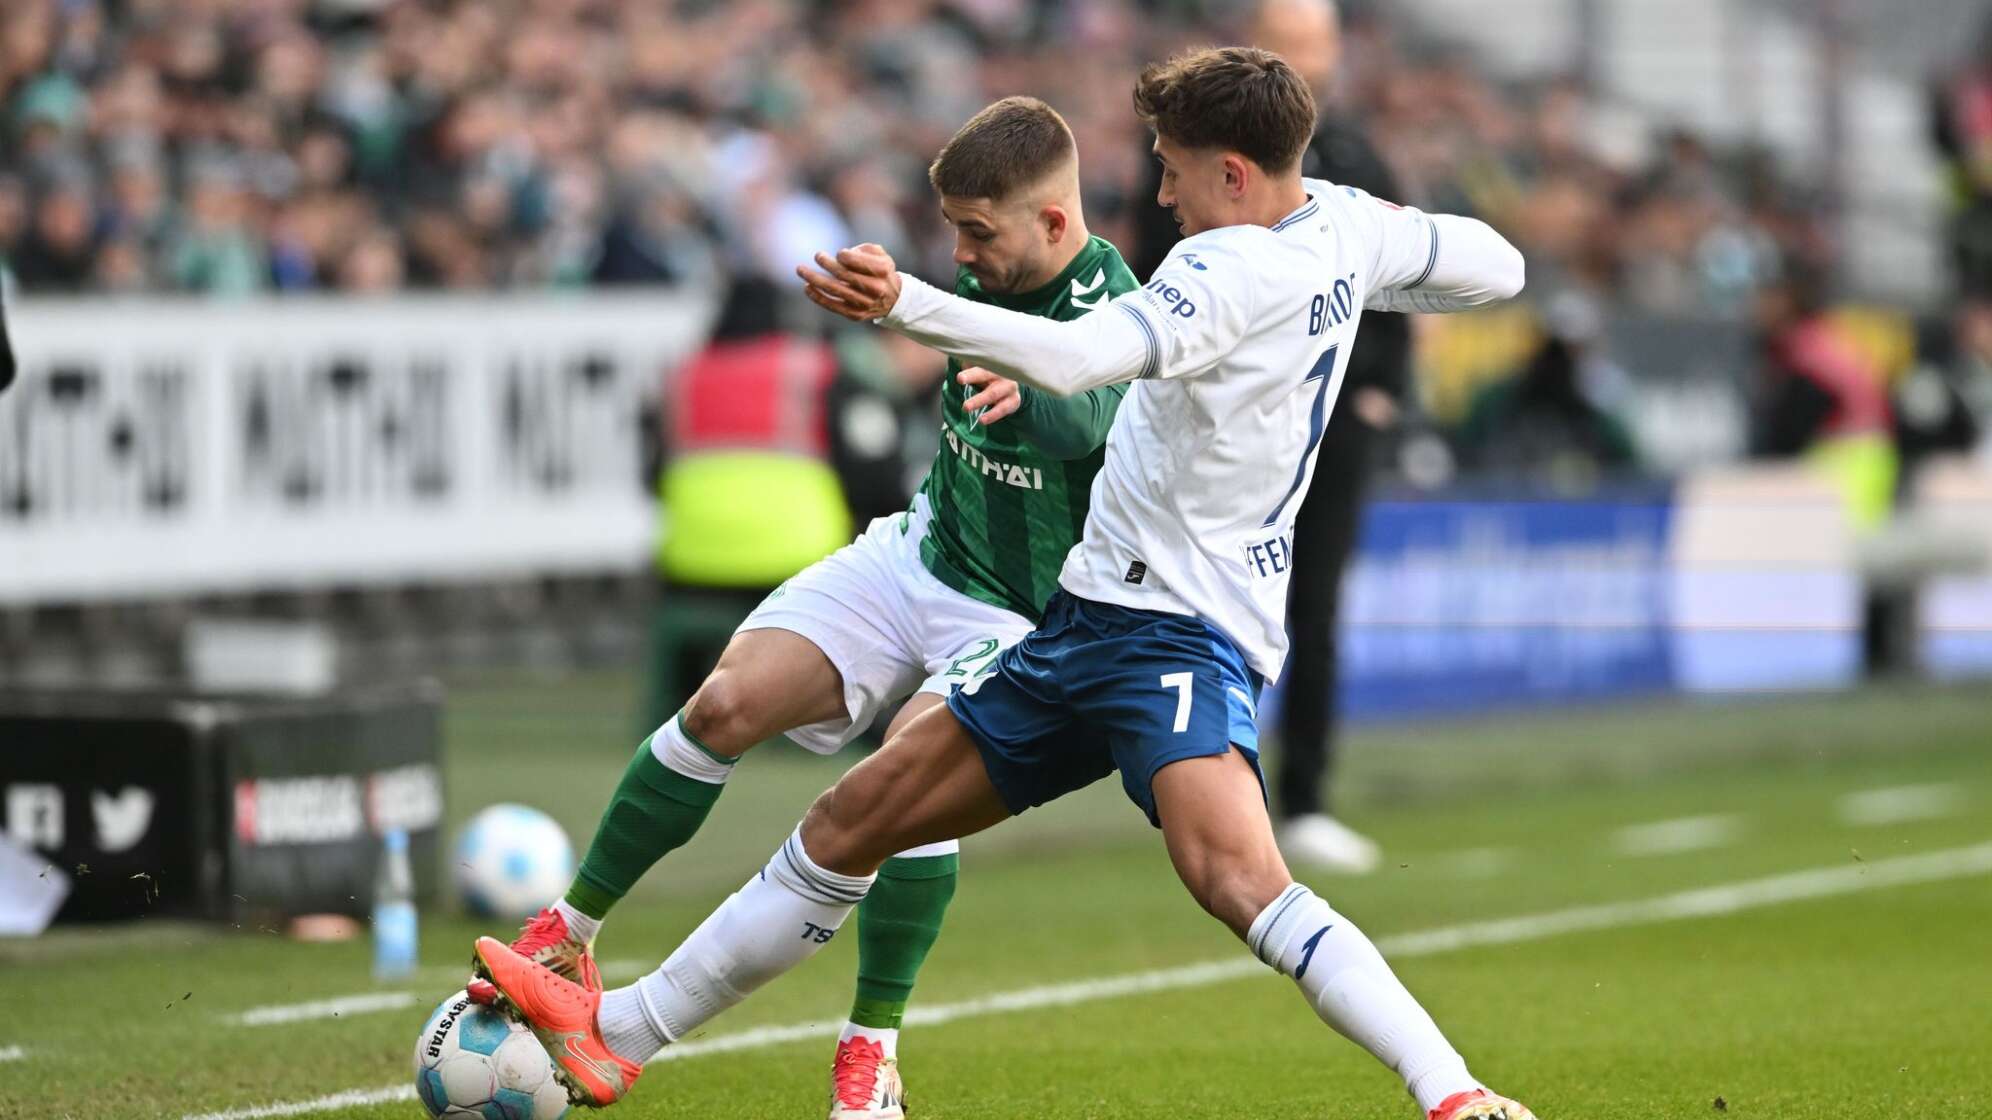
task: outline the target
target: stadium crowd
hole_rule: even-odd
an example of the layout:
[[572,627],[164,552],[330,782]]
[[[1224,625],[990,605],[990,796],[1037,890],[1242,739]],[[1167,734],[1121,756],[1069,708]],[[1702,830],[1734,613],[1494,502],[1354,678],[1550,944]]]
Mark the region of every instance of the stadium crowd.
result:
[[[1124,244],[1143,198],[1147,154],[1127,96],[1137,66],[1186,43],[1237,37],[1246,5],[1153,0],[852,0],[836,3],[616,0],[9,0],[0,11],[0,257],[26,292],[171,291],[215,294],[700,282],[746,269],[782,277],[806,249],[860,239],[917,247],[932,271],[946,274],[949,242],[923,179],[926,163],[951,130],[989,99],[1018,91],[1043,95],[1072,120],[1084,156],[1088,213],[1095,230]],[[1525,89],[1493,84],[1458,53],[1407,39],[1377,4],[1346,3],[1339,107],[1364,121],[1411,203],[1486,216],[1528,248],[1536,281],[1610,290],[1646,309],[1732,312],[1782,258],[1818,252],[1823,239],[1804,202],[1760,155],[1719,157],[1688,133],[1652,136],[1568,80]]]

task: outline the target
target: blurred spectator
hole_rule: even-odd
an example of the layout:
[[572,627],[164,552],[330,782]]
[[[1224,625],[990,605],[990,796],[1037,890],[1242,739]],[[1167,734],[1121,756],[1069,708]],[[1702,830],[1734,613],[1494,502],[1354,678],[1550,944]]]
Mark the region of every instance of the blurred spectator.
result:
[[1805,456],[1832,478],[1842,494],[1854,524],[1865,529],[1880,525],[1891,508],[1896,478],[1891,413],[1885,375],[1827,314],[1825,279],[1808,261],[1789,261],[1778,280],[1759,291],[1753,309],[1764,361],[1754,413],[1752,447],[1758,455],[1781,458]]
[[1960,292],[1967,296],[1992,296],[1992,15],[1988,15],[1980,30],[1974,54],[1959,69],[1939,84],[1933,96],[1932,133],[1938,148],[1948,161],[1954,207],[1952,234],[1953,261]]
[[836,355],[826,341],[796,336],[782,327],[772,280],[746,276],[732,282],[709,344],[669,379],[663,420],[663,466],[659,483],[662,533],[655,559],[663,590],[653,620],[646,720],[653,727],[670,717],[714,664],[734,628],[772,588],[852,539],[852,522],[838,478],[830,464],[829,392],[837,371]]
[[1919,360],[1893,391],[1897,444],[1902,456],[1905,477],[1925,458],[1939,453],[1979,453],[1992,462],[1992,302],[1966,301],[1950,320],[1931,324],[1918,346]]
[[1630,469],[1637,460],[1628,428],[1600,403],[1610,395],[1605,388],[1622,377],[1602,351],[1603,320],[1595,302],[1572,291],[1552,297],[1544,314],[1544,341],[1516,377],[1487,386],[1475,396],[1459,435],[1461,457],[1465,466],[1498,474],[1534,477],[1567,489],[1584,489],[1605,475]]

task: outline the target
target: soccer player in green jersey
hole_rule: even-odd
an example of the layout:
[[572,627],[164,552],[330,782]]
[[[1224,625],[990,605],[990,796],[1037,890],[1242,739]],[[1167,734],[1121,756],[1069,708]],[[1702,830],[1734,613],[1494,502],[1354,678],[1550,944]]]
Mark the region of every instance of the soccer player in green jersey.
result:
[[[950,360],[942,395],[943,445],[910,510],[875,522],[857,540],[779,587],[748,617],[686,707],[643,742],[613,795],[569,892],[528,923],[512,948],[591,988],[601,988],[589,949],[607,912],[649,867],[695,834],[745,750],[780,733],[818,753],[836,752],[899,700],[895,730],[989,666],[999,653],[1033,629],[1086,519],[1089,492],[1124,385],[1060,399]],[[1012,97],[987,106],[949,141],[929,170],[944,216],[957,232],[957,295],[1053,319],[1074,319],[1139,286],[1113,245],[1088,233],[1081,210],[1076,145],[1061,116],[1036,98]],[[935,939],[955,886],[958,844],[953,841],[910,850],[887,862],[858,917],[859,965],[855,1002],[833,1064],[830,1120],[893,1120],[905,1114],[895,1043],[916,974]],[[624,1083],[581,1087],[593,1104],[618,1098],[636,1071],[603,1069]],[[473,997],[492,994],[476,980]],[[641,1006],[613,1013],[648,1014]]]

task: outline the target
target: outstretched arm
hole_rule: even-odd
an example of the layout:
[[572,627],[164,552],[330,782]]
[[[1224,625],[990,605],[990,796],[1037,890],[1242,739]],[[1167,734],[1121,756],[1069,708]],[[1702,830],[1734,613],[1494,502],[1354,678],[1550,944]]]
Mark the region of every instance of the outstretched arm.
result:
[[891,257],[875,244],[815,255],[822,272],[799,266],[806,293],[817,304],[855,321],[872,321],[959,359],[964,365],[978,365],[1058,398],[1140,376],[1149,358],[1147,335],[1128,315],[1102,311],[1076,320],[1055,321],[965,300],[895,270]]
[[1419,312],[1447,312],[1463,310],[1511,298],[1522,290],[1526,270],[1520,252],[1483,221],[1456,215],[1432,214],[1372,199],[1372,215],[1379,227],[1377,267],[1365,307],[1371,310]]

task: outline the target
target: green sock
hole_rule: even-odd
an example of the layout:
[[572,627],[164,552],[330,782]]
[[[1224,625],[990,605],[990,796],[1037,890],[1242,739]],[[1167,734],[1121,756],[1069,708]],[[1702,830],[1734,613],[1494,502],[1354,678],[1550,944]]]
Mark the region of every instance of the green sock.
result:
[[919,970],[938,936],[945,912],[954,893],[958,875],[958,854],[890,859],[880,868],[877,881],[859,908],[859,972],[851,1021],[861,1027],[899,1029]]
[[695,740],[684,728],[682,714],[643,742],[617,785],[565,900],[586,916],[601,919],[657,860],[687,842],[699,829],[723,789],[724,782],[702,781],[676,772],[657,760],[651,749],[651,739],[660,734],[682,735],[693,747],[725,766],[732,763]]

